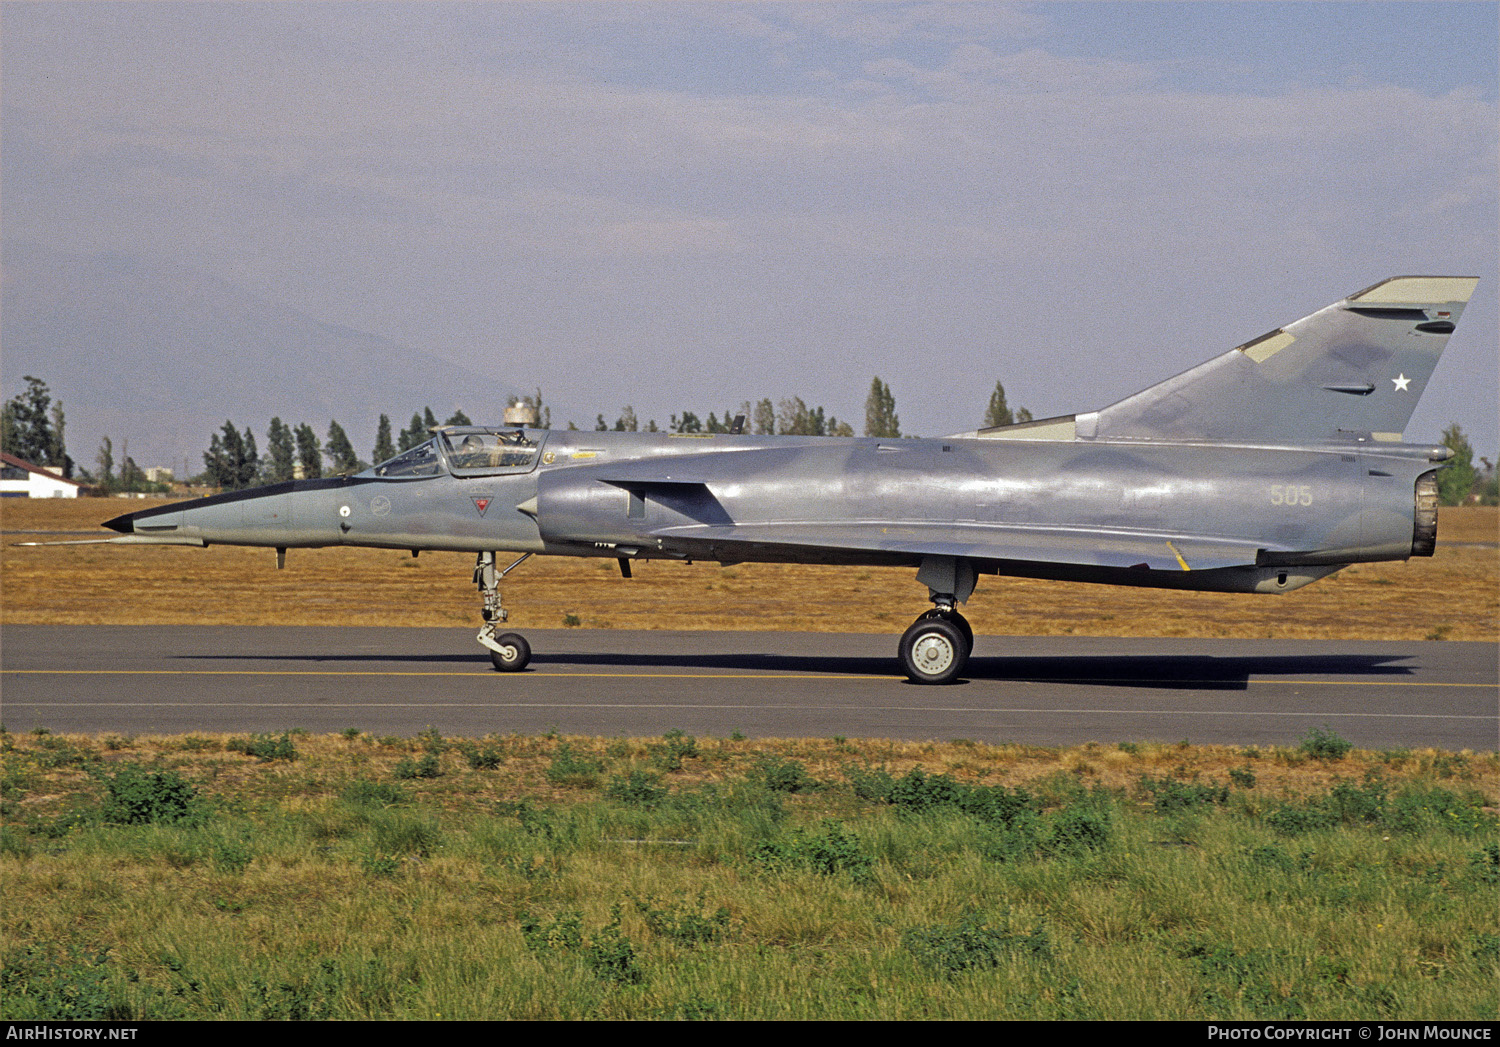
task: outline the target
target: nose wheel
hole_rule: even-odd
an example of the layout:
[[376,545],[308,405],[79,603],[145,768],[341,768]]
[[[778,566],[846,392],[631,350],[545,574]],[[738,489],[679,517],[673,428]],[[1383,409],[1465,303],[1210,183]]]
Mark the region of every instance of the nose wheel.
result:
[[528,643],[519,633],[497,633],[497,629],[508,619],[508,613],[503,606],[498,586],[500,579],[531,556],[528,552],[502,571],[497,568],[495,555],[492,551],[478,554],[474,575],[474,581],[483,598],[482,616],[484,621],[475,639],[489,651],[493,667],[499,672],[520,672],[530,663],[531,651]]
[[972,631],[963,616],[952,610],[937,610],[923,615],[908,628],[900,640],[899,653],[904,671],[914,684],[945,684],[953,681],[962,673],[972,648]]
[[501,672],[520,672],[529,662],[531,655],[529,644],[523,637],[515,633],[508,633],[486,636],[486,628],[493,634],[493,627],[488,623],[480,630],[479,642],[490,649],[490,658],[495,669]]

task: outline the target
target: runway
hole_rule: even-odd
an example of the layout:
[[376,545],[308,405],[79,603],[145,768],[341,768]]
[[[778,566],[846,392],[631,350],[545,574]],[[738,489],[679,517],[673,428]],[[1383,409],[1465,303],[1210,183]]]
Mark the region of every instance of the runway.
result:
[[599,736],[648,736],[674,728],[701,735],[868,737],[1061,744],[1155,740],[1286,746],[1324,725],[1360,746],[1493,750],[1500,746],[1500,672],[1495,645],[1483,643],[1001,637],[979,636],[963,682],[947,687],[912,686],[898,671],[895,635],[813,633],[526,630],[534,658],[524,674],[496,674],[468,629],[7,626],[0,630],[0,720],[8,730],[131,734],[359,729],[381,735],[411,735],[430,726],[450,736],[554,731]]

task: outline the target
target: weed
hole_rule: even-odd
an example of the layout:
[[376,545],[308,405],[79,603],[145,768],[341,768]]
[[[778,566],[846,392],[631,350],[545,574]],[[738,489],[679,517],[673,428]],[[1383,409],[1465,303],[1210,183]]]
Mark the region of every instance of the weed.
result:
[[1310,852],[1303,852],[1301,858],[1295,859],[1282,848],[1274,845],[1262,845],[1249,850],[1247,854],[1248,860],[1254,865],[1287,873],[1304,870],[1307,866]]
[[1231,781],[1237,787],[1248,790],[1255,788],[1257,779],[1253,770],[1249,766],[1242,768],[1231,768],[1228,773]]
[[203,814],[203,806],[195,788],[174,771],[148,772],[138,764],[124,763],[114,775],[105,777],[106,795],[101,812],[104,822],[116,824],[178,823],[195,820]]
[[9,856],[23,859],[33,856],[34,850],[25,834],[17,831],[10,826],[0,825],[0,856]]
[[239,752],[266,762],[281,759],[291,761],[297,759],[297,752],[291,739],[291,732],[284,732],[278,737],[268,734],[255,734],[250,739],[232,738],[224,745],[228,751]]
[[1490,842],[1478,851],[1470,852],[1468,860],[1471,871],[1481,883],[1494,885],[1500,882],[1500,843]]
[[643,974],[637,962],[634,944],[620,930],[620,909],[618,905],[612,909],[612,920],[596,934],[585,939],[582,928],[583,918],[579,911],[564,911],[545,925],[529,913],[523,914],[520,926],[527,947],[535,953],[564,952],[578,954],[593,973],[604,980],[624,984],[637,984],[643,980]]
[[644,980],[644,974],[636,960],[636,952],[633,942],[622,933],[620,926],[621,918],[619,906],[613,907],[611,923],[602,928],[598,934],[590,939],[583,952],[585,962],[595,975],[604,980],[622,984],[638,984]]
[[1008,957],[1019,956],[1045,960],[1052,958],[1053,948],[1048,932],[1039,925],[1025,934],[1013,932],[1006,921],[999,926],[993,925],[980,913],[970,908],[954,923],[913,927],[902,933],[902,945],[924,965],[951,975],[997,967]]
[[810,791],[818,788],[820,783],[809,774],[805,766],[799,761],[764,754],[758,759],[751,772],[752,777],[757,780],[767,789],[774,792],[795,793]]
[[1228,787],[1224,785],[1204,784],[1183,782],[1171,777],[1155,778],[1143,775],[1138,782],[1140,790],[1151,795],[1154,808],[1158,814],[1171,814],[1225,803],[1228,798]]
[[570,613],[563,614],[562,623],[565,628],[576,628],[582,625],[582,620],[580,616]]
[[710,913],[706,911],[705,892],[700,891],[693,906],[686,903],[672,904],[659,908],[655,898],[649,895],[643,899],[632,895],[631,900],[653,934],[682,944],[695,945],[722,941],[727,932],[731,916],[728,908],[722,906]]
[[545,774],[548,781],[556,785],[574,786],[589,788],[597,787],[599,775],[604,771],[604,762],[575,755],[570,745],[566,743],[559,746]]
[[503,750],[497,745],[493,743],[487,743],[482,746],[472,742],[461,744],[459,748],[471,769],[476,770],[491,770],[498,769],[505,761]]
[[654,744],[648,747],[655,765],[666,771],[678,771],[682,769],[684,759],[701,757],[694,738],[686,735],[682,730],[673,728],[664,734],[664,743]]
[[530,950],[538,953],[551,950],[572,950],[581,948],[583,943],[582,930],[582,913],[575,911],[565,911],[546,924],[541,923],[530,912],[522,915],[520,926],[524,941]]
[[110,990],[106,965],[108,949],[94,951],[70,944],[65,950],[47,946],[29,946],[9,955],[0,969],[0,1012],[12,1022],[41,1020],[70,1021],[128,1020],[137,1017],[133,1007]]
[[1072,806],[1053,815],[1044,823],[1049,832],[1042,842],[1042,849],[1048,854],[1054,856],[1074,856],[1107,848],[1111,843],[1113,835],[1110,821],[1104,813],[1077,806]]
[[800,828],[793,828],[781,838],[762,845],[752,854],[752,860],[771,869],[807,869],[825,875],[847,872],[857,881],[870,878],[874,863],[873,856],[863,850],[858,836],[845,830],[839,821],[826,819],[816,834]]
[[212,855],[215,868],[222,872],[237,874],[244,872],[253,858],[253,852],[247,844],[237,841],[223,841],[214,846]]
[[31,752],[31,757],[38,768],[47,769],[86,765],[94,759],[94,754],[88,749],[73,744],[60,736],[40,736]]
[[432,752],[428,752],[419,759],[414,761],[409,757],[404,758],[397,763],[392,772],[394,777],[401,780],[430,779],[441,777],[442,772],[438,755]]
[[427,858],[440,846],[442,838],[441,830],[435,821],[421,816],[399,812],[383,812],[372,820],[374,843],[377,852],[390,855],[413,855]]
[[374,806],[381,807],[403,805],[411,802],[411,795],[404,789],[397,785],[358,778],[343,789],[340,796],[344,802],[357,806]]
[[659,806],[667,797],[669,790],[660,784],[657,776],[649,772],[638,769],[634,769],[625,774],[613,776],[606,785],[605,794],[608,798],[630,805],[650,809]]
[[400,867],[400,859],[392,855],[372,853],[364,856],[361,863],[364,871],[367,875],[386,878],[394,876]]
[[1298,747],[1299,751],[1314,758],[1324,760],[1341,760],[1352,750],[1353,745],[1326,726],[1312,728],[1302,739]]
[[844,776],[850,783],[856,796],[865,800],[880,802],[890,802],[890,797],[895,785],[895,779],[884,765],[877,767],[848,765],[843,768]]
[[322,959],[310,975],[272,983],[257,979],[252,982],[250,988],[254,1002],[255,1017],[260,1020],[306,1021],[327,1019],[333,1016],[337,998],[343,993],[345,979],[336,961],[332,959]]

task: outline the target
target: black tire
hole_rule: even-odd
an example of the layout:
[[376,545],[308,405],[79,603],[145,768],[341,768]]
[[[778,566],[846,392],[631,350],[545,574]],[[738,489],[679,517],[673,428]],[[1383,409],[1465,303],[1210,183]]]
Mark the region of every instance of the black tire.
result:
[[507,633],[494,637],[497,644],[508,649],[506,653],[490,651],[491,663],[498,672],[519,672],[527,666],[532,655],[528,642],[519,634]]
[[922,618],[942,618],[950,621],[958,627],[965,637],[968,649],[971,653],[973,647],[974,635],[971,625],[963,615],[956,610],[943,610],[935,608],[924,613]]
[[959,676],[966,664],[970,649],[965,633],[958,625],[944,616],[919,618],[903,635],[898,648],[903,668],[911,682],[922,684],[947,684]]

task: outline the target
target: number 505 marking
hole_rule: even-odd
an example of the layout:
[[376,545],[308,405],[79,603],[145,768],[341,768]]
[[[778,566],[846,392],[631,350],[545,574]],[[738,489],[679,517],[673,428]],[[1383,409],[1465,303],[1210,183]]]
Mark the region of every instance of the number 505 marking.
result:
[[1313,504],[1313,497],[1310,485],[1271,485],[1271,505],[1293,506],[1298,505],[1309,506]]

